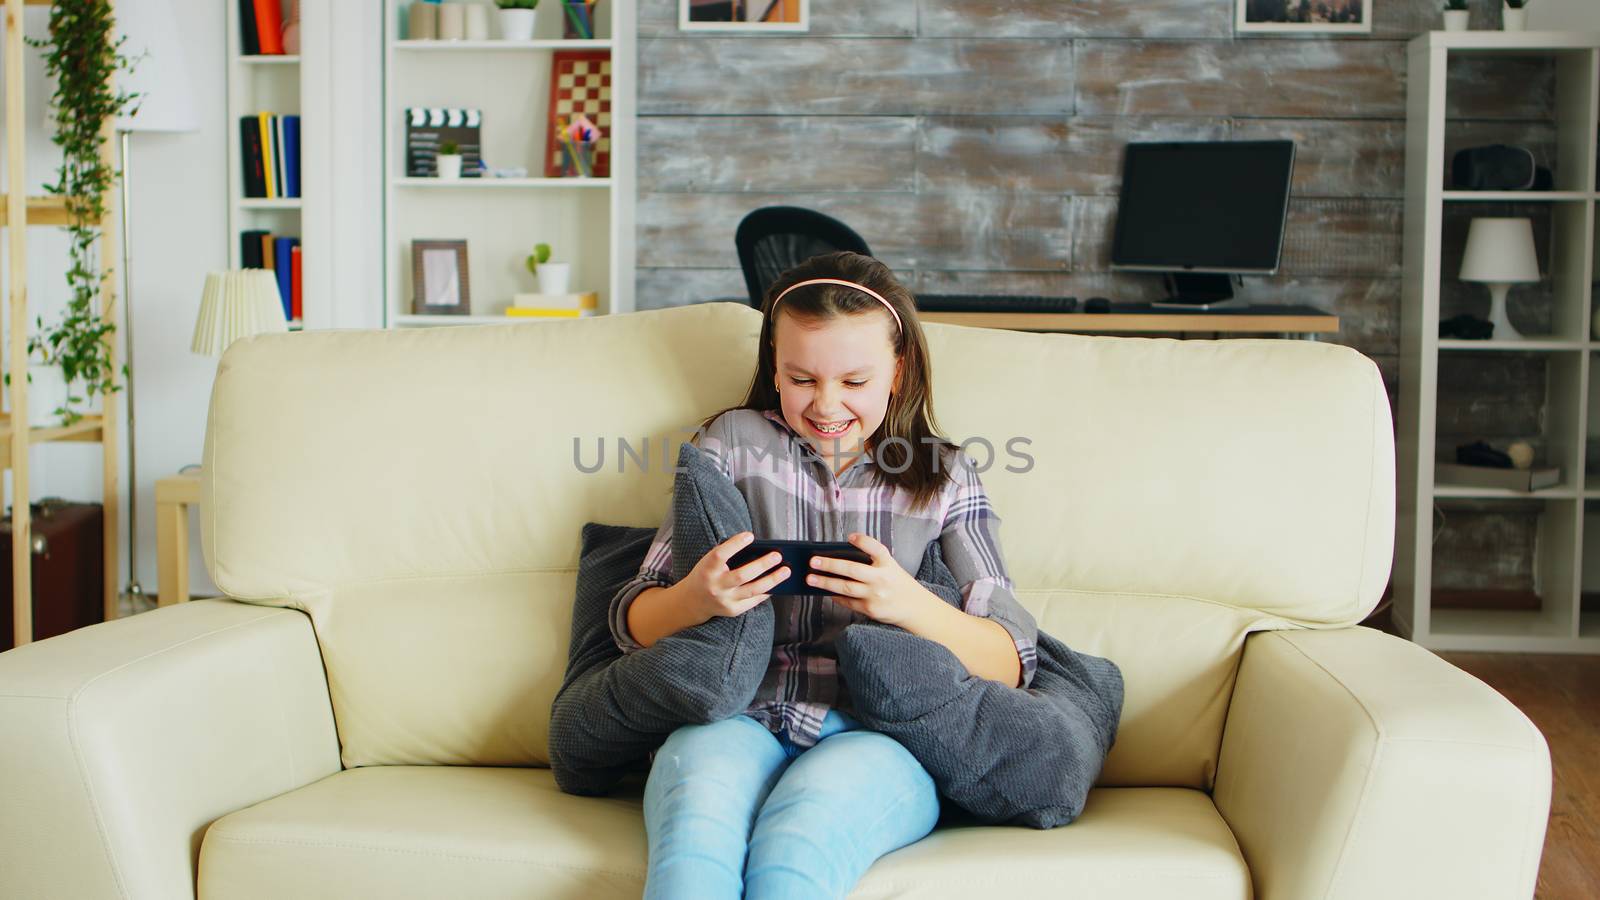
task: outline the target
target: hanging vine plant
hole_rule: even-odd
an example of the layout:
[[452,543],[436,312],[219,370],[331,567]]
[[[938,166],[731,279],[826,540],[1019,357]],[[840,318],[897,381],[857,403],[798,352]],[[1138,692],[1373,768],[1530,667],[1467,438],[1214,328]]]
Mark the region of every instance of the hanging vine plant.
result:
[[28,354],[46,365],[59,365],[68,388],[67,401],[54,411],[66,425],[84,417],[77,405],[121,389],[115,376],[111,338],[116,326],[98,310],[101,285],[113,272],[109,267],[102,274],[95,244],[106,212],[104,198],[120,173],[101,158],[103,125],[134,104],[137,94],[118,92],[110,77],[118,70],[132,71],[134,62],[119,54],[125,38],[117,38],[111,0],[55,0],[51,9],[48,40],[27,39],[30,45],[43,50],[47,74],[55,79],[56,89],[51,101],[56,130],[53,141],[64,153],[56,184],[44,186],[48,193],[63,197],[71,243],[67,280],[71,295],[61,321],[50,327],[37,317],[38,332],[28,339]]

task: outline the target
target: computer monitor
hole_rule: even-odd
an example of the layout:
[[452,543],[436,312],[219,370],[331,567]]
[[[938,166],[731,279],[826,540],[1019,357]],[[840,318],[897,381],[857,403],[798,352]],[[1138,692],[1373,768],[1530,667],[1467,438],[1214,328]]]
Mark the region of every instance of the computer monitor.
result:
[[1129,143],[1126,148],[1111,259],[1113,270],[1160,272],[1166,275],[1171,296],[1161,305],[1206,308],[1226,303],[1233,298],[1233,279],[1242,274],[1271,274],[1279,268],[1295,148],[1292,140],[1256,141]]

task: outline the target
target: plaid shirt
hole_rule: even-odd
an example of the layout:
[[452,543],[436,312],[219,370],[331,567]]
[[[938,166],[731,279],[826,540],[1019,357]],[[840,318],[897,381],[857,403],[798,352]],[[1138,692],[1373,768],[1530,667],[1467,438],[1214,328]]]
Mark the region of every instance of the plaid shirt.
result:
[[[909,492],[875,481],[875,462],[865,454],[837,476],[816,450],[784,421],[780,412],[739,409],[717,417],[695,443],[717,459],[747,501],[757,538],[844,541],[852,530],[870,534],[888,547],[896,561],[910,573],[917,572],[929,543],[939,540],[944,560],[962,590],[964,612],[997,620],[1013,637],[1021,664],[1023,688],[1031,684],[1036,666],[1037,624],[1016,598],[1002,558],[997,535],[999,519],[990,504],[970,455],[953,467],[954,450],[944,447],[940,471],[952,472],[938,498],[912,513]],[[830,708],[853,711],[848,690],[838,672],[835,638],[851,623],[870,620],[822,595],[773,596],[775,623],[771,663],[747,714],[776,734],[785,729],[794,745],[808,748],[816,743],[824,717]],[[632,600],[649,587],[671,585],[671,517],[657,532],[639,573],[611,600],[610,627],[618,646],[624,654],[643,649],[627,631],[627,612]]]

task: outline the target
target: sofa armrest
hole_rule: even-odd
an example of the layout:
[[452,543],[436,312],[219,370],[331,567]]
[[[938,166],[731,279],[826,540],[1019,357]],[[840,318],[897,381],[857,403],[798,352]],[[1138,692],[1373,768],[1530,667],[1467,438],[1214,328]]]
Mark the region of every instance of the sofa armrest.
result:
[[210,823],[223,815],[320,779],[340,769],[339,749],[322,662],[310,621],[299,611],[210,600],[179,604],[69,633],[0,654],[0,897],[166,899],[195,896],[195,868],[202,837]]
[[1533,896],[1550,805],[1552,768],[1545,738],[1522,712],[1490,687],[1418,645],[1367,627],[1261,632],[1248,637],[1225,728],[1212,799],[1236,837],[1253,876],[1256,898],[1508,898]]

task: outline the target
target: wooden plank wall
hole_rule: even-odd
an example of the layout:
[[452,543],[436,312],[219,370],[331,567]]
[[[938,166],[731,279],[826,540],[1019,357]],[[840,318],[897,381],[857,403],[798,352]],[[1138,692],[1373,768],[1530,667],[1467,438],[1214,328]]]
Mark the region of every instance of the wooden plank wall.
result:
[[[1159,295],[1158,278],[1110,273],[1108,236],[1115,212],[1123,144],[1133,140],[1294,138],[1298,155],[1282,270],[1276,277],[1247,279],[1245,290],[1256,301],[1305,303],[1338,312],[1344,323],[1339,339],[1377,360],[1393,395],[1397,375],[1405,125],[1405,41],[1441,24],[1438,0],[1377,0],[1371,36],[1234,35],[1231,0],[811,0],[811,32],[791,36],[682,33],[676,27],[677,0],[640,0],[639,87],[638,306],[645,309],[745,295],[732,237],[741,216],[760,205],[789,204],[818,209],[849,223],[916,292],[1062,293],[1142,301]],[[1552,163],[1554,80],[1550,67],[1522,60],[1483,60],[1451,68],[1448,149],[1495,141],[1529,144]],[[1441,373],[1441,446],[1480,437],[1538,439],[1540,415],[1510,391],[1475,396],[1482,370],[1468,366]],[[1536,516],[1490,514],[1488,524],[1460,516],[1478,532],[1529,541]],[[1487,294],[1476,286],[1449,287],[1444,315],[1468,311],[1487,317]],[[1513,292],[1513,317],[1547,318],[1548,288]],[[1510,382],[1543,384],[1538,358],[1501,360],[1497,370]],[[1469,210],[1462,209],[1447,228],[1446,271],[1458,265]],[[1525,582],[1528,572],[1500,564],[1465,586]],[[1448,535],[1440,550],[1459,546],[1462,560],[1483,558],[1475,540]],[[1474,28],[1498,27],[1498,4],[1474,4]]]

